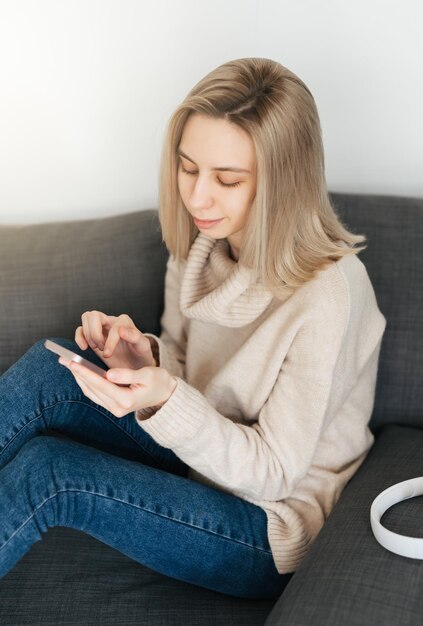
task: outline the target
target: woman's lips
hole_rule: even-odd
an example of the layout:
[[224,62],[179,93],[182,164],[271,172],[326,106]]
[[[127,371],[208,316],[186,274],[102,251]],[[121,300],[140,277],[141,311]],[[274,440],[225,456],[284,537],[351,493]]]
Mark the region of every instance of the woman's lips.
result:
[[194,217],[194,222],[197,227],[200,228],[206,229],[211,227],[223,220],[223,218],[221,218],[217,220],[199,220],[195,218]]

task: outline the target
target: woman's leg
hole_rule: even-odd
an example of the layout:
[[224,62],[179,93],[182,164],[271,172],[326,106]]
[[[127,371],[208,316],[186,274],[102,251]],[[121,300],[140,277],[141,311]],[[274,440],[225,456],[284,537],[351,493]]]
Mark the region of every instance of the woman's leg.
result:
[[[68,369],[58,363],[58,357],[43,346],[44,340],[39,340],[19,360],[0,377],[0,469],[10,462],[24,444],[34,437],[52,430],[66,435],[75,440],[122,457],[140,461],[149,465],[182,475],[186,475],[189,469],[172,451],[157,444],[137,423],[133,412],[122,418],[118,418],[108,411],[85,396]],[[74,341],[58,338],[53,338],[57,343],[82,355],[100,365],[104,365],[92,350],[82,351]]]
[[137,462],[115,456],[74,441],[48,436],[38,436],[25,443],[14,458],[0,472],[0,576],[4,575],[51,526],[65,526],[83,531],[152,569],[174,578],[230,595],[249,598],[277,598],[292,575],[279,575],[274,564],[267,537],[267,521],[265,512],[260,508],[225,492]]

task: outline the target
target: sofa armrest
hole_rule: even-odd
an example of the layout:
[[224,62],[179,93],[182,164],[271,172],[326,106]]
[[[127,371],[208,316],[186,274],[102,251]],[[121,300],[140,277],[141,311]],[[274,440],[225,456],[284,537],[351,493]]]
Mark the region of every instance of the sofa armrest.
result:
[[[370,507],[373,500],[380,492],[391,485],[423,474],[423,430],[395,425],[388,425],[382,429],[364,463],[346,487],[328,519],[300,566],[265,622],[265,626],[372,626],[403,626],[421,623],[423,612],[423,562],[391,553],[377,543],[370,526]],[[386,512],[381,520],[384,525],[395,532],[422,537],[423,498],[414,498],[399,504]]]
[[163,309],[164,277],[168,252],[162,241],[160,226],[156,209],[150,209],[111,217],[40,224],[9,226],[0,226],[0,346],[0,373],[6,370],[36,341],[44,337],[53,336],[73,339],[76,328],[81,322],[82,312],[89,310],[101,310],[111,315],[129,314],[141,331],[160,334],[160,317]]

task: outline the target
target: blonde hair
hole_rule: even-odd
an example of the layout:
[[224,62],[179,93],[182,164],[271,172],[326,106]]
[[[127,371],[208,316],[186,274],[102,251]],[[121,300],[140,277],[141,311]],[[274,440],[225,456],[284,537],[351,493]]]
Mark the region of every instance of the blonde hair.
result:
[[365,236],[351,233],[344,226],[331,203],[326,185],[324,166],[324,155],[319,117],[314,99],[306,85],[293,73],[279,63],[265,58],[241,58],[220,65],[196,84],[170,118],[167,128],[161,162],[159,188],[159,218],[163,239],[169,252],[181,261],[186,259],[192,244],[199,232],[180,197],[177,180],[178,164],[177,152],[187,118],[194,113],[222,119],[239,126],[250,135],[255,147],[257,175],[256,192],[243,234],[238,262],[255,271],[262,284],[278,298],[283,299],[292,294],[296,289],[316,276],[317,272],[344,256],[359,253],[368,246],[352,247],[365,241]]

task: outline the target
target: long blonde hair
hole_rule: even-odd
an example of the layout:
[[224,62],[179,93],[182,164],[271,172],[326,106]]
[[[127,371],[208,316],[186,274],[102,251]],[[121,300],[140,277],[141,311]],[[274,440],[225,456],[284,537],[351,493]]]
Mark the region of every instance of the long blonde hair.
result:
[[319,117],[314,99],[306,85],[293,73],[279,63],[265,58],[242,58],[222,64],[208,74],[194,86],[169,120],[162,153],[159,187],[159,217],[163,240],[169,252],[180,260],[185,260],[192,244],[199,232],[187,210],[183,206],[178,189],[177,177],[178,167],[177,152],[187,118],[194,113],[224,119],[240,127],[250,135],[255,146],[257,174],[256,193],[244,231],[238,262],[255,271],[260,280],[277,298],[284,299],[330,264],[344,256],[360,252],[368,246],[352,247],[367,240],[365,236],[351,233],[343,225],[330,200],[325,180],[324,155]]

